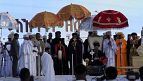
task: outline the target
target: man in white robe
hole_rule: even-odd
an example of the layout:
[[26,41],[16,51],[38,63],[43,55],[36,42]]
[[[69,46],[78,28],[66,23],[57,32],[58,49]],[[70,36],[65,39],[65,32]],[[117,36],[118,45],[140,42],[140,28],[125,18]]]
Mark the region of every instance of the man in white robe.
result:
[[[20,50],[19,61],[19,70],[21,70],[23,68],[27,68],[31,71],[29,72],[32,73],[32,69],[33,69],[32,65],[33,67],[32,63],[33,65],[32,60],[33,46],[33,44],[29,42],[29,35],[24,35],[24,41],[21,46]],[[32,74],[31,73],[31,75],[32,75]]]
[[103,41],[103,51],[108,59],[107,66],[107,67],[110,66],[115,66],[115,59],[116,51],[117,47],[114,39],[111,38],[111,31],[110,31],[106,32],[106,34],[107,38]]
[[40,81],[55,81],[55,73],[53,65],[53,60],[49,53],[50,51],[51,50],[47,47],[46,49],[45,47],[45,52],[43,54],[41,58],[41,62],[42,68],[41,70],[43,77],[44,75],[43,80]]
[[35,44],[34,41],[36,40],[35,36],[31,35],[29,35],[29,40],[30,38],[29,43],[32,45],[33,51],[31,58],[32,68],[31,74],[34,76],[36,76],[37,72],[36,67],[36,56],[38,56],[38,48]]

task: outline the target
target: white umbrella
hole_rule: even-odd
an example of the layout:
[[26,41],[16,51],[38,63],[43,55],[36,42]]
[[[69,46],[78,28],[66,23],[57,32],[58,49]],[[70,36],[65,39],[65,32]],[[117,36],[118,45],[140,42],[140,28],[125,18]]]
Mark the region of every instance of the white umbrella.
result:
[[2,29],[9,29],[10,30],[14,29],[18,29],[18,25],[19,26],[17,22],[14,17],[13,17],[7,12],[4,12],[0,13],[0,23],[1,35],[2,37]]
[[80,30],[89,31],[95,31],[96,30],[95,27],[94,28],[92,24],[93,18],[96,16],[91,16],[89,17],[88,17],[82,20],[82,21],[79,27],[80,27]]
[[15,21],[15,17],[14,19],[8,12],[3,12],[1,13],[0,14],[0,28],[4,28],[13,29],[17,29],[18,28],[18,24],[16,20]]

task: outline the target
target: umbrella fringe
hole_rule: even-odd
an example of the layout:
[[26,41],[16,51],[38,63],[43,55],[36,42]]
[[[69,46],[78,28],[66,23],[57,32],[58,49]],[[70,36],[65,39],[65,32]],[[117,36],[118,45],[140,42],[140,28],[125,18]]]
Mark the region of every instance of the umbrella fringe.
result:
[[126,27],[116,28],[104,28],[96,27],[94,28],[98,31],[99,30],[118,30],[127,28],[129,26],[124,26]]

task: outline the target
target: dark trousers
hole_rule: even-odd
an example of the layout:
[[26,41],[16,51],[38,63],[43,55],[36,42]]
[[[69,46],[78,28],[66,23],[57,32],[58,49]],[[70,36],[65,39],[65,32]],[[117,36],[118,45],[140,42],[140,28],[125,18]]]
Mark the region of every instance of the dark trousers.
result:
[[68,62],[65,60],[64,59],[60,60],[57,58],[52,59],[54,60],[54,66],[55,74],[58,75],[68,75],[69,73]]
[[13,56],[12,55],[13,59],[12,63],[13,61],[12,66],[12,71],[13,77],[16,77],[17,75],[17,70],[18,60],[17,56]]

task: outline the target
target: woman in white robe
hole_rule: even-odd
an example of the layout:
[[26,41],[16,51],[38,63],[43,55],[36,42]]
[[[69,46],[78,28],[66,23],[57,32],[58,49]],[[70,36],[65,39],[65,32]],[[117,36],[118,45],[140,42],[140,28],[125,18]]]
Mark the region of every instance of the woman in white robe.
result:
[[43,77],[44,75],[43,80],[40,81],[55,81],[55,73],[53,65],[53,60],[49,53],[47,53],[51,51],[50,50],[49,48],[45,48],[45,51],[42,56],[41,58],[42,72],[41,70]]

